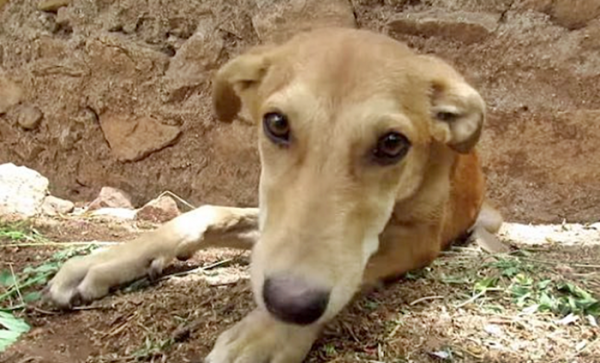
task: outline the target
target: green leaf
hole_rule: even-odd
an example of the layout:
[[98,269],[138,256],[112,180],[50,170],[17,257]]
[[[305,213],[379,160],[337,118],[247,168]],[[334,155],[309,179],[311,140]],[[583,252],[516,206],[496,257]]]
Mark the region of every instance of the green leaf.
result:
[[541,293],[540,296],[539,301],[540,309],[543,310],[553,310],[555,309],[556,301],[546,293]]
[[29,303],[40,300],[42,296],[42,293],[39,291],[34,291],[28,293],[23,296],[23,300],[25,303]]
[[512,296],[513,294],[515,298],[519,298],[526,295],[530,294],[530,288],[518,285],[512,285],[510,291],[511,289]]
[[445,275],[441,277],[441,281],[446,284],[466,284],[470,282],[468,277],[452,276],[445,276]]
[[552,281],[553,280],[547,279],[545,280],[541,280],[543,281],[538,282],[537,287],[538,289],[543,290],[547,289]]
[[2,286],[9,287],[14,285],[15,283],[15,277],[11,271],[9,270],[4,270],[0,271],[0,286]]
[[24,320],[17,318],[13,315],[9,313],[4,312],[0,312],[0,325],[4,326],[7,329],[11,331],[15,331],[23,333],[29,331],[30,327]]
[[13,315],[6,312],[0,311],[0,325],[7,329],[5,330],[0,329],[0,353],[5,351],[9,346],[16,342],[19,337],[24,333],[29,331],[30,327],[24,320],[17,318]]
[[597,302],[593,304],[586,308],[586,313],[589,315],[591,315],[596,318],[600,317],[600,302]]
[[475,284],[474,289],[479,292],[487,290],[487,289],[495,287],[498,281],[498,278],[494,277],[488,277],[479,281]]
[[380,305],[377,302],[369,300],[365,301],[365,307],[370,310],[375,310]]
[[527,293],[521,296],[516,299],[516,304],[521,307],[525,305],[530,297],[531,297],[531,293]]
[[512,277],[519,273],[519,269],[516,267],[510,267],[502,271],[503,276],[510,277]]
[[517,284],[525,286],[531,286],[533,283],[533,279],[530,277],[522,273],[520,273],[515,276],[514,280]]
[[59,266],[55,263],[47,263],[36,267],[31,270],[32,273],[37,273],[54,272],[58,267]]
[[20,332],[11,331],[7,330],[0,330],[0,353],[4,352],[9,346],[16,342],[19,337],[22,333]]

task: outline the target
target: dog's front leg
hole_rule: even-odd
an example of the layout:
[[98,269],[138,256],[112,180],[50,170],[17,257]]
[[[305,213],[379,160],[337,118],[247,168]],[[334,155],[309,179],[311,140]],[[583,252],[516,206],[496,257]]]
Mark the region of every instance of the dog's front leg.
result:
[[185,259],[191,257],[197,250],[208,247],[225,247],[250,249],[259,238],[258,225],[258,208],[235,208],[206,205],[185,213],[166,223],[153,231],[145,233],[134,240],[86,256],[74,258],[66,262],[49,284],[46,298],[56,305],[65,308],[79,303],[98,299],[108,294],[110,288],[126,283],[145,276],[156,277],[174,258]]
[[286,324],[275,319],[267,312],[261,308],[257,308],[230,329],[221,334],[217,340],[213,349],[205,360],[206,363],[300,363],[309,352],[320,331],[320,325],[309,325],[305,326]]

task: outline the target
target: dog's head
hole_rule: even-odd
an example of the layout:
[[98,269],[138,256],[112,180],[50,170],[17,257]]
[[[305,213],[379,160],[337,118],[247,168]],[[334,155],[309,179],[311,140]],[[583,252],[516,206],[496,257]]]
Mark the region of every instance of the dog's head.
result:
[[479,139],[485,111],[483,99],[454,69],[437,58],[414,54],[406,46],[387,37],[365,31],[345,29],[324,29],[299,35],[282,45],[256,48],[230,61],[217,73],[214,83],[214,106],[220,120],[232,120],[243,107],[260,128],[259,147],[262,166],[260,185],[260,241],[254,248],[252,258],[252,280],[257,301],[282,320],[299,324],[308,324],[329,319],[349,301],[360,285],[368,258],[378,249],[378,237],[390,219],[394,205],[415,195],[418,191],[429,163],[432,145],[441,145],[451,153],[468,153]]

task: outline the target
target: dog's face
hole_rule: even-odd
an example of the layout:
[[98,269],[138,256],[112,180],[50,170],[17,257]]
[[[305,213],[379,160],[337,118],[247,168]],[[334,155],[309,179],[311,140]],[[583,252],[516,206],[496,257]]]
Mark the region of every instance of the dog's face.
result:
[[385,227],[396,203],[417,194],[429,163],[432,144],[446,144],[449,153],[469,151],[478,140],[484,117],[484,100],[451,67],[436,58],[415,55],[402,44],[381,35],[356,30],[326,29],[301,35],[278,47],[258,48],[231,61],[218,72],[214,85],[215,108],[220,119],[230,120],[244,107],[260,129],[259,145],[262,167],[260,186],[261,237],[252,254],[252,280],[257,301],[280,319],[296,324],[308,324],[329,319],[349,301],[360,285],[367,260],[378,248],[378,237]]

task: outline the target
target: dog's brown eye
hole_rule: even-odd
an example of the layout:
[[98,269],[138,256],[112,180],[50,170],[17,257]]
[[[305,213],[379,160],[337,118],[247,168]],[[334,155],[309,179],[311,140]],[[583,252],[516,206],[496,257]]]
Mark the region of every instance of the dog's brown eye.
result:
[[264,115],[263,118],[263,128],[266,135],[270,139],[275,143],[285,145],[289,144],[290,132],[290,127],[287,118],[284,114],[277,112],[272,112]]
[[395,163],[404,157],[408,151],[411,145],[410,141],[403,135],[397,132],[390,132],[380,137],[373,152],[373,155],[376,162],[383,165],[387,165]]

